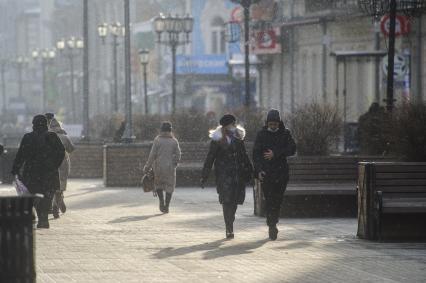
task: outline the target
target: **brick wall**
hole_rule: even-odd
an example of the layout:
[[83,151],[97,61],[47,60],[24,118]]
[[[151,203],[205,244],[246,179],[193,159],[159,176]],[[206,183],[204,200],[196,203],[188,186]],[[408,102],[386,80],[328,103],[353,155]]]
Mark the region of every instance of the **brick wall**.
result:
[[81,143],[76,144],[76,150],[70,155],[71,163],[71,169],[70,178],[102,178],[103,174],[103,144]]
[[104,184],[109,187],[139,186],[141,180],[143,167],[147,160],[151,147],[151,143],[144,143],[142,144],[108,144],[103,147],[103,174]]

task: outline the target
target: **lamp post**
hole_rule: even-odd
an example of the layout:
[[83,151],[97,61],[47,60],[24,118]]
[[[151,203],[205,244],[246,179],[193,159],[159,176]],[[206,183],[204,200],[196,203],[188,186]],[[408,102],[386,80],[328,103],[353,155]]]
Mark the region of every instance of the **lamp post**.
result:
[[157,34],[158,40],[156,41],[160,44],[164,44],[170,46],[172,54],[172,113],[174,114],[176,111],[176,55],[177,47],[189,43],[189,36],[193,29],[194,18],[188,15],[184,17],[174,16],[171,15],[165,16],[161,13],[154,21],[154,29]]
[[47,111],[47,83],[46,68],[49,63],[53,61],[53,60],[56,56],[56,51],[53,49],[45,49],[40,51],[38,50],[33,50],[31,54],[32,54],[32,58],[35,60],[39,60],[41,61],[43,81],[42,82],[43,93],[42,96],[42,111],[45,112]]
[[0,65],[2,90],[2,103],[3,101],[2,108],[2,112],[5,113],[6,113],[7,109],[6,103],[7,105],[6,88],[5,77],[6,67],[8,63],[8,60],[4,59],[0,59]]
[[63,54],[68,58],[70,66],[70,92],[72,107],[72,119],[75,124],[77,117],[74,88],[74,59],[80,52],[84,48],[84,44],[83,40],[74,38],[73,36],[66,40],[64,39],[59,40],[56,44],[56,47],[59,52]]
[[261,0],[230,0],[233,2],[241,5],[244,11],[244,44],[245,66],[245,107],[250,108],[251,101],[250,92],[250,63],[249,59],[250,51],[249,23],[250,19],[250,9],[251,5],[259,2]]
[[27,65],[29,61],[30,60],[26,57],[22,56],[18,56],[15,62],[17,68],[18,74],[18,94],[19,98],[22,98],[22,83],[23,83],[22,79],[22,75],[23,67]]
[[106,23],[100,24],[98,27],[98,34],[104,44],[107,37],[110,33],[112,37],[113,57],[113,68],[114,86],[112,98],[112,107],[114,112],[118,112],[118,93],[117,58],[117,48],[119,45],[118,37],[125,37],[125,28],[119,22],[115,22],[110,25]]
[[[125,45],[124,43],[125,49],[124,55],[125,69],[125,118],[126,124],[124,133],[122,138],[123,142],[127,143],[131,143],[134,139],[133,133],[132,112],[131,89],[131,40],[130,35],[131,37],[131,32],[125,32]],[[124,0],[124,26],[125,30],[130,31],[130,0]]]
[[140,62],[143,68],[143,72],[144,90],[144,98],[145,110],[145,114],[147,115],[149,111],[148,108],[148,102],[147,83],[147,65],[149,61],[149,51],[145,49],[140,49],[139,52]]
[[426,10],[426,1],[422,0],[396,1],[398,0],[358,0],[358,5],[361,10],[377,19],[385,14],[389,13],[389,42],[388,55],[387,78],[387,86],[386,107],[389,112],[392,112],[394,105],[394,65],[395,47],[396,13],[399,11],[411,16],[418,14]]

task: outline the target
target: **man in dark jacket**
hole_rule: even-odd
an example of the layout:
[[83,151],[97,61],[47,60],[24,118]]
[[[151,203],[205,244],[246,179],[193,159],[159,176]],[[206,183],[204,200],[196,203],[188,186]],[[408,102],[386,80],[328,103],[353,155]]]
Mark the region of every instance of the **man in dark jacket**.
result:
[[253,153],[253,159],[255,170],[255,176],[260,180],[265,198],[265,205],[267,224],[269,227],[269,239],[276,240],[278,232],[276,225],[279,219],[280,209],[284,194],[289,178],[289,168],[287,162],[287,157],[295,154],[296,150],[296,145],[288,129],[284,125],[282,121],[278,110],[273,109],[268,112],[265,126],[257,135],[254,146]]
[[37,203],[36,208],[38,219],[38,223],[37,228],[49,228],[48,215],[48,211],[52,202],[53,193],[60,188],[59,174],[58,170],[65,156],[65,149],[57,135],[52,132],[48,132],[47,120],[44,115],[36,115],[33,120],[33,131],[24,135],[21,141],[20,146],[14,161],[13,168],[11,173],[16,176],[20,176],[21,169],[23,166],[22,181],[32,194],[42,194],[43,198]]

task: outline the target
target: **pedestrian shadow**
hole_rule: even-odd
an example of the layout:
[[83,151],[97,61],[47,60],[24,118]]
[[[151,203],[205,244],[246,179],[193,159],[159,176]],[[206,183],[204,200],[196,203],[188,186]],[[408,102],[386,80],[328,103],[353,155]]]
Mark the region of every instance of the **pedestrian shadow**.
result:
[[217,247],[219,248],[205,252],[203,256],[203,259],[208,260],[216,259],[218,258],[230,256],[248,254],[252,253],[257,249],[261,247],[266,243],[269,242],[269,239],[263,239],[261,240],[244,243],[233,245],[226,246],[222,247]]
[[162,214],[145,215],[139,216],[128,216],[122,217],[109,221],[108,223],[112,224],[115,223],[134,222],[139,221],[149,220],[148,219],[164,215],[164,214],[160,213]]
[[205,252],[202,258],[206,260],[210,260],[223,257],[235,255],[248,254],[259,248],[269,241],[268,239],[265,239],[257,241],[232,245],[232,243],[228,246],[223,246],[224,243],[229,241],[226,239],[221,239],[216,241],[197,245],[175,248],[169,247],[163,249],[152,255],[158,259],[163,259],[173,257],[181,256],[196,252]]
[[213,250],[219,248],[226,241],[228,240],[224,239],[221,239],[216,241],[212,242],[203,243],[198,245],[188,246],[177,248],[168,247],[161,250],[153,254],[153,258],[154,257],[158,259],[162,259],[179,256],[185,255],[196,252]]
[[298,241],[296,242],[292,242],[287,244],[283,246],[280,246],[273,249],[280,250],[286,250],[297,249],[301,249],[306,248],[312,246],[312,243],[305,241]]

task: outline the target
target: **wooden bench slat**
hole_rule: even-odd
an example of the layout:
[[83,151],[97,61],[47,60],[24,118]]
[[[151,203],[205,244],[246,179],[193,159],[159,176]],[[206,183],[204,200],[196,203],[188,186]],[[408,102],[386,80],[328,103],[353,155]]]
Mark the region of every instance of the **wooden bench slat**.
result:
[[426,174],[426,166],[418,165],[390,165],[388,166],[380,165],[375,168],[376,173],[385,173],[389,172],[391,173],[395,172],[396,173],[400,173],[405,172],[403,173],[410,172],[422,172]]
[[328,165],[320,164],[293,164],[289,163],[290,169],[302,170],[319,169],[325,168],[334,169],[352,169],[357,170],[357,165],[355,164],[326,164]]
[[403,172],[405,173],[393,172],[391,173],[389,172],[385,173],[376,173],[377,178],[380,179],[426,179],[426,173],[420,172]]
[[296,175],[324,175],[322,174],[331,175],[349,175],[353,176],[357,175],[357,170],[350,170],[352,169],[344,170],[345,169],[339,170],[338,169],[332,170],[327,170],[325,167],[324,169],[308,170],[298,170],[290,169],[290,173]]
[[426,179],[377,179],[376,182],[376,186],[425,186],[424,188],[426,191]]
[[385,192],[390,192],[394,193],[399,192],[424,192],[426,188],[424,187],[426,186],[381,186],[375,189]]

